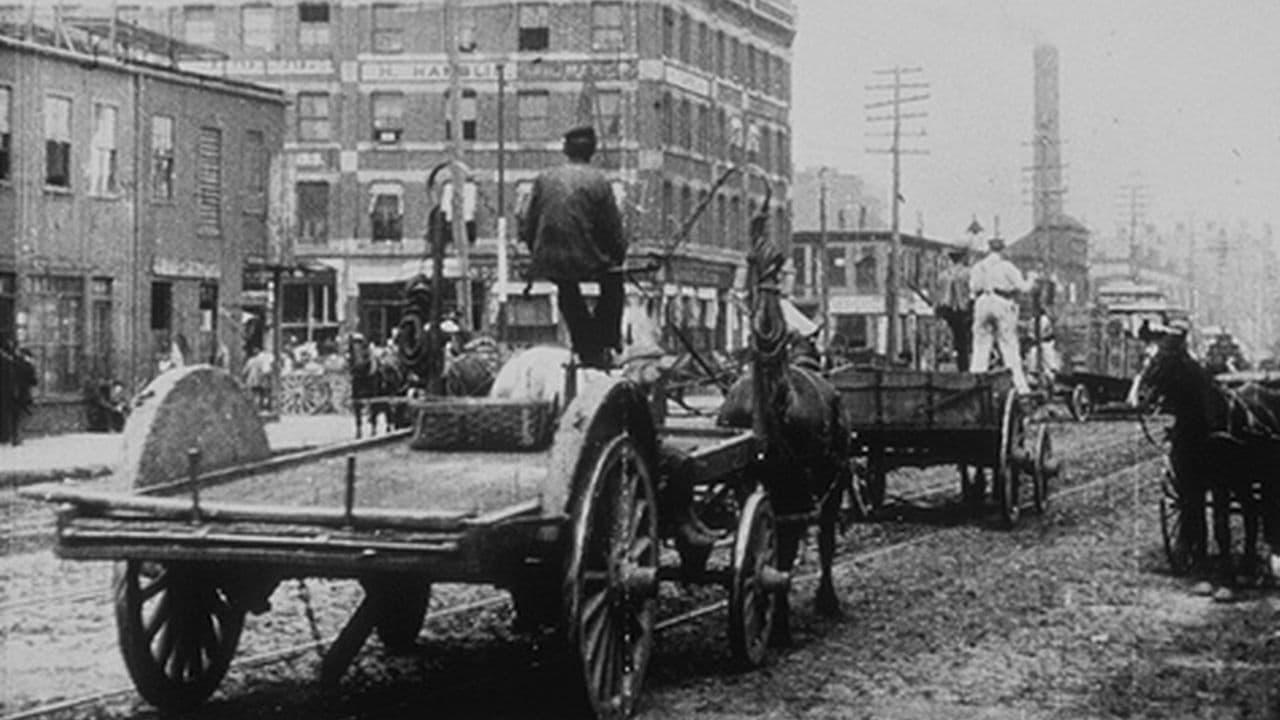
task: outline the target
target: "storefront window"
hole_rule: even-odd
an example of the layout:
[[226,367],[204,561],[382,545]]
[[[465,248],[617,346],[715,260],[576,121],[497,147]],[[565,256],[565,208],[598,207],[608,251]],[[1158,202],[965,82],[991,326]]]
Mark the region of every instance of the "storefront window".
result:
[[33,276],[27,278],[24,295],[29,309],[25,346],[31,350],[37,369],[38,385],[36,392],[42,394],[80,392],[84,378],[84,280],[79,276]]

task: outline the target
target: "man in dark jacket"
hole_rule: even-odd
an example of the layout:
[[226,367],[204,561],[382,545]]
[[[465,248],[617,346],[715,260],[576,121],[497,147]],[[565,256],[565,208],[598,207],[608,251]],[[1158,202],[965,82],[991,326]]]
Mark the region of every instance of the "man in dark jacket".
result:
[[[535,181],[527,208],[520,221],[519,238],[532,250],[529,278],[550,280],[557,285],[559,307],[568,327],[573,348],[583,365],[608,369],[611,364],[610,349],[621,350],[621,319],[625,301],[624,278],[621,272],[627,249],[621,218],[610,184],[603,173],[589,164],[596,149],[596,137],[593,128],[584,126],[571,129],[564,136],[563,151],[569,162],[543,172]],[[578,285],[583,281],[597,281],[600,289],[594,313],[589,310]]]

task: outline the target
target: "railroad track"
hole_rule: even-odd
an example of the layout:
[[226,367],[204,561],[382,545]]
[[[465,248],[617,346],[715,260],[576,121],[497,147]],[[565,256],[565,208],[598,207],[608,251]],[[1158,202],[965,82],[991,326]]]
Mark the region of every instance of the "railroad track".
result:
[[[135,691],[131,685],[117,687],[42,704],[1,716],[0,720],[30,720],[60,715],[130,697]],[[836,568],[845,568],[882,559],[907,550],[954,529],[954,527],[924,529],[908,538],[891,541],[851,553],[837,554]],[[288,661],[308,653],[317,652],[331,643],[336,634],[251,654],[235,659],[229,674],[235,675],[251,669]],[[1057,502],[1075,496],[1085,494],[1113,483],[1128,470],[1155,457],[1156,451],[1148,446],[1123,459],[1119,467],[1111,468],[1101,476],[1073,486],[1056,490],[1054,497]],[[429,612],[425,622],[427,628],[436,627],[452,618],[504,608],[510,604],[507,593],[495,590],[491,595]],[[724,611],[727,603],[722,599],[681,610],[662,619],[657,626],[658,632],[666,632]],[[20,600],[0,604],[0,612],[61,601],[82,602],[94,599],[110,600],[102,589]],[[943,494],[955,494],[956,480],[952,477],[946,481],[928,483],[899,500],[910,502],[922,502],[932,500]],[[1132,436],[1119,439],[1111,438],[1072,450],[1072,456],[1083,456],[1134,444]],[[803,569],[793,580],[798,585],[811,583],[819,577],[815,571]]]

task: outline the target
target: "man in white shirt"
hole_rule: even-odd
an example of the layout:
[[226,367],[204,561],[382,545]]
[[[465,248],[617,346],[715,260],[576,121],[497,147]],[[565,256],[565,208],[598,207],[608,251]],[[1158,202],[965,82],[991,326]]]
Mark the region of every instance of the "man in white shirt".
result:
[[1029,291],[1030,285],[1016,266],[1001,256],[1005,244],[1002,238],[994,237],[989,240],[990,253],[970,269],[970,286],[974,297],[973,348],[970,371],[978,373],[988,371],[993,342],[999,349],[1004,365],[1010,369],[1016,390],[1020,393],[1028,393],[1030,389],[1022,367],[1016,326],[1018,313],[1016,294]]

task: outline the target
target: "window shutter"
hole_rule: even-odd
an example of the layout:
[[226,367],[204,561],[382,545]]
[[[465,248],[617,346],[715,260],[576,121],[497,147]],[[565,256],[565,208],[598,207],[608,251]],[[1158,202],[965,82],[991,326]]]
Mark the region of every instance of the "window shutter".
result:
[[221,235],[221,131],[215,128],[200,128],[197,144],[197,231],[199,235]]

